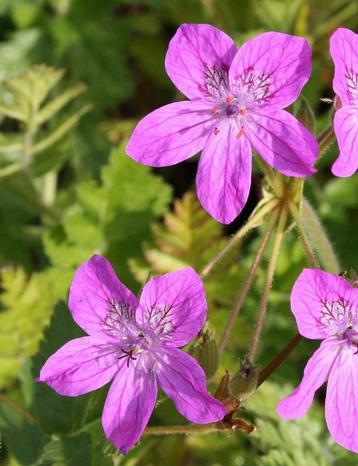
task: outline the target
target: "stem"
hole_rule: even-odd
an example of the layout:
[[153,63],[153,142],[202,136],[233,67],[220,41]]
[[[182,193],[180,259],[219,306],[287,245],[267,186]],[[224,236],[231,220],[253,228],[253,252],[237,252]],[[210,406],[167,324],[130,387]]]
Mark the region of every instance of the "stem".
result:
[[25,135],[24,142],[22,160],[22,164],[24,169],[28,168],[31,162],[32,154],[32,148],[34,129],[34,122],[33,124],[34,116],[34,110],[31,105],[30,113],[28,122]]
[[262,297],[260,302],[256,324],[248,353],[248,361],[253,364],[257,350],[259,339],[262,329],[266,312],[269,295],[278,258],[279,252],[283,237],[285,233],[285,228],[288,214],[286,206],[284,205],[281,210],[274,243],[269,264]]
[[258,378],[257,387],[258,387],[278,368],[285,360],[288,356],[302,339],[302,337],[300,334],[296,334],[290,341],[276,357],[261,371]]
[[278,203],[278,200],[272,199],[265,204],[257,213],[253,215],[241,229],[228,241],[223,249],[203,268],[200,274],[201,278],[205,278],[218,264],[226,255],[249,231],[257,226],[257,222],[263,218],[268,212],[275,208]]
[[219,351],[221,354],[227,343],[230,334],[234,325],[236,319],[241,309],[243,303],[250,288],[257,269],[261,261],[264,252],[266,248],[274,227],[278,217],[278,213],[275,211],[271,218],[266,232],[262,240],[253,262],[250,268],[247,276],[243,284],[242,288],[235,301],[229,318],[226,325],[224,332],[219,344]]
[[162,426],[148,427],[143,431],[143,436],[150,435],[162,435],[179,434],[183,435],[192,434],[205,434],[222,431],[230,431],[234,430],[232,425],[221,423],[215,423],[211,424],[198,425],[194,424],[185,425],[167,426]]
[[57,181],[57,173],[54,171],[52,171],[45,174],[44,178],[43,193],[42,195],[44,204],[48,206],[52,206],[54,203],[56,197]]
[[300,217],[299,212],[295,204],[291,203],[290,202],[289,207],[291,212],[296,222],[297,227],[299,232],[299,236],[306,253],[310,266],[314,268],[321,268],[315,256],[308,237]]
[[327,151],[330,147],[335,141],[335,135],[333,130],[332,125],[330,125],[321,132],[317,139],[319,144],[319,156],[322,157]]
[[0,394],[0,401],[1,401],[7,405],[15,411],[21,416],[31,423],[37,425],[39,425],[39,421],[34,417],[27,411],[20,407],[15,403],[11,400],[4,396],[4,395]]

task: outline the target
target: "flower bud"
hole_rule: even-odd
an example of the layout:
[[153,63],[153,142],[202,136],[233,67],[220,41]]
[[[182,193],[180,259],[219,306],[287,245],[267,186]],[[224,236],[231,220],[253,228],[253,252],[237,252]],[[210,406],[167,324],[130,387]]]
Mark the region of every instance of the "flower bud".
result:
[[190,352],[199,363],[204,370],[207,377],[210,378],[215,374],[218,368],[219,364],[219,353],[218,346],[210,331],[204,331],[201,336],[198,343],[192,348]]
[[257,383],[260,370],[258,367],[254,366],[247,362],[241,362],[240,367],[238,371],[232,378],[229,385],[229,388],[232,394],[237,397],[241,401],[246,400],[255,390],[257,386]]

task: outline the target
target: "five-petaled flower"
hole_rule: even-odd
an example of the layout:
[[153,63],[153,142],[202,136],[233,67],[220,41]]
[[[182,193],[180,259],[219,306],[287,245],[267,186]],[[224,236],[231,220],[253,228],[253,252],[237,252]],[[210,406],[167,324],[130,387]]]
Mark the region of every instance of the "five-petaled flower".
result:
[[334,128],[340,152],[339,156],[331,168],[334,175],[342,177],[347,177],[353,175],[358,167],[358,35],[348,29],[343,28],[339,28],[332,34],[330,42],[330,50],[335,66],[333,85],[334,90],[340,99],[342,107],[337,110],[334,117]]
[[317,142],[309,131],[296,119],[283,109],[296,100],[311,73],[311,50],[306,40],[295,36],[274,32],[264,33],[246,42],[238,50],[230,36],[210,25],[185,24],[180,27],[170,42],[165,61],[166,71],[176,87],[190,99],[164,106],[147,115],[136,127],[127,146],[127,154],[140,163],[155,167],[169,166],[180,162],[202,151],[196,181],[198,197],[202,205],[214,218],[223,223],[230,223],[241,211],[247,200],[251,182],[251,145],[270,166],[287,176],[306,177],[316,172],[312,166],[318,154]]
[[287,419],[295,419],[304,415],[311,405],[315,392],[322,384],[328,380],[325,406],[325,415],[329,431],[336,442],[342,446],[358,454],[358,289],[351,286],[349,282],[338,276],[316,269],[305,269],[298,278],[293,288],[291,296],[291,307],[296,319],[300,334],[307,338],[324,340],[307,363],[301,383],[290,396],[280,402],[276,410],[280,416]]
[[124,454],[137,442],[145,427],[154,408],[157,396],[157,383],[174,402],[178,411],[192,422],[202,424],[220,421],[225,415],[225,407],[207,392],[204,372],[194,358],[179,349],[197,335],[204,323],[207,309],[204,289],[200,278],[191,267],[151,279],[144,287],[139,300],[120,282],[108,261],[104,257],[95,256],[77,270],[70,289],[69,306],[75,322],[90,335],[69,341],[47,360],[41,370],[38,380],[45,382],[61,395],[76,396],[95,390],[114,379],[105,402],[102,420],[104,431],[109,440]]

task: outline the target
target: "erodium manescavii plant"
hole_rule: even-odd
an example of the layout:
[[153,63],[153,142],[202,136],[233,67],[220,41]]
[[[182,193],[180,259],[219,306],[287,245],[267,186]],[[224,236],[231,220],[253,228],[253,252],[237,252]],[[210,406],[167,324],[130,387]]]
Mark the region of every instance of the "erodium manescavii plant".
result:
[[74,320],[90,335],[70,341],[49,358],[41,370],[38,380],[46,383],[61,395],[76,396],[95,390],[113,380],[103,411],[103,428],[108,438],[124,454],[135,444],[143,431],[154,408],[157,397],[157,383],[174,402],[179,412],[193,423],[206,424],[222,420],[226,412],[224,405],[210,395],[206,389],[205,374],[194,358],[176,348],[186,345],[197,335],[205,322],[207,309],[204,288],[199,276],[190,268],[151,279],[145,286],[139,300],[120,282],[108,261],[104,257],[95,256],[77,270],[70,289],[69,306]]
[[302,38],[275,32],[264,33],[248,41],[238,49],[230,37],[212,26],[185,24],[179,28],[169,45],[165,63],[167,73],[179,90],[190,99],[164,106],[145,117],[134,130],[127,147],[127,154],[141,163],[155,167],[161,167],[176,164],[202,151],[199,163],[196,183],[198,197],[202,205],[214,218],[223,223],[231,223],[241,211],[247,200],[251,183],[251,156],[252,148],[272,167],[287,176],[304,177],[312,175],[315,171],[312,165],[318,156],[318,145],[312,134],[295,118],[283,109],[296,100],[311,74],[311,50],[306,40]]
[[[304,98],[296,114],[292,105],[299,96],[311,73],[311,50],[307,41],[301,37],[275,32],[267,32],[254,37],[238,47],[228,35],[211,25],[199,24],[183,24],[170,41],[165,60],[167,74],[175,85],[188,99],[166,105],[145,116],[135,128],[126,148],[127,154],[141,164],[162,167],[179,163],[201,152],[196,180],[197,196],[204,209],[220,223],[231,223],[241,211],[247,200],[251,183],[252,151],[263,174],[261,199],[246,222],[223,246],[198,274],[190,267],[144,280],[141,296],[137,298],[120,282],[108,261],[98,254],[78,268],[70,288],[69,308],[74,320],[88,335],[68,342],[45,361],[38,378],[63,396],[79,396],[112,382],[104,405],[102,424],[106,437],[124,454],[137,443],[142,435],[189,434],[239,430],[247,434],[255,430],[255,426],[238,416],[240,408],[252,394],[288,356],[302,338],[324,340],[307,363],[300,386],[277,406],[278,415],[287,419],[295,419],[306,413],[318,388],[328,380],[325,409],[328,428],[335,442],[358,454],[358,294],[355,277],[339,276],[341,268],[331,243],[315,211],[304,196],[304,179],[317,171],[313,166],[337,135],[340,153],[332,169],[334,176],[351,176],[358,165],[358,36],[347,29],[339,29],[331,36],[331,52],[335,66],[333,88],[337,95],[332,106],[333,120],[317,137],[313,135],[312,112]],[[257,360],[271,290],[282,244],[288,231],[294,229],[305,251],[310,268],[303,271],[294,284],[291,295],[291,306],[300,332],[262,369]],[[235,300],[218,344],[210,331],[210,311],[208,315],[203,281],[249,231],[260,226],[258,248]],[[222,373],[213,396],[207,390],[217,366],[205,367],[221,357],[263,258],[270,246],[270,253],[254,325],[247,350],[235,374]],[[158,385],[179,411],[191,424],[147,426],[157,399]],[[202,368],[193,356],[200,354]],[[192,349],[182,348],[191,342]],[[211,375],[207,381],[204,370]]]

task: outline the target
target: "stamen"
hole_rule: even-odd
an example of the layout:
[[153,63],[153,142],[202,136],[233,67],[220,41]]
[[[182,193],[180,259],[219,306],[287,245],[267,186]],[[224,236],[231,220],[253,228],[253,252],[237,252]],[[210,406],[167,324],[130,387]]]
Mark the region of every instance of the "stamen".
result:
[[233,102],[234,98],[234,96],[232,95],[230,95],[226,97],[226,102],[229,104]]
[[241,128],[237,135],[237,137],[238,139],[242,137],[244,134],[244,128]]
[[217,115],[219,112],[220,114],[220,109],[216,107],[214,107],[211,112],[213,116],[214,114],[214,116]]

